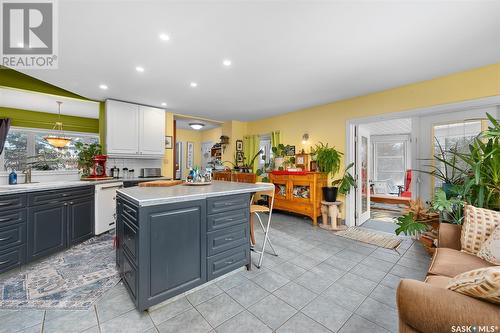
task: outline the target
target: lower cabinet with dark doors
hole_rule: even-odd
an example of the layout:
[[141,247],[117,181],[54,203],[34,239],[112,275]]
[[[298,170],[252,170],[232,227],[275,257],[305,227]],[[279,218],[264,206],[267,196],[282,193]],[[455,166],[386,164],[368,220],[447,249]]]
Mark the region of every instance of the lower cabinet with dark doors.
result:
[[0,195],[0,273],[57,252],[88,239],[93,236],[94,216],[94,196],[93,185],[67,189],[33,192],[25,194],[7,195]]
[[[189,290],[219,276],[246,265],[250,264],[249,228],[248,223],[250,195],[246,194],[143,207],[136,206],[123,195],[117,194],[117,263],[126,286],[137,308],[142,311],[167,299]],[[214,229],[214,225],[221,226]]]

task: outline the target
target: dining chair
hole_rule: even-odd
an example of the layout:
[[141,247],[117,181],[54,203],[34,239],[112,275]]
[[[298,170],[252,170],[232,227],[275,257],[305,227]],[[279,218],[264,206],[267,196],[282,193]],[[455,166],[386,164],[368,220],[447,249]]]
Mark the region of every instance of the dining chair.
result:
[[[270,246],[273,252],[272,255],[279,256],[275,250],[269,237],[270,228],[274,201],[274,189],[272,190],[256,192],[252,197],[250,207],[250,214],[253,218],[253,213],[257,217],[260,225],[264,234],[264,239],[261,251],[256,250],[254,245],[252,251],[260,254],[259,261],[257,267],[260,268],[262,264],[263,258],[267,243]],[[263,195],[268,196],[268,200],[269,206],[265,206],[261,205],[253,204],[253,201],[255,194]],[[268,213],[267,223],[265,225],[261,217],[261,213]],[[269,183],[258,182],[255,184],[261,184],[268,185]]]

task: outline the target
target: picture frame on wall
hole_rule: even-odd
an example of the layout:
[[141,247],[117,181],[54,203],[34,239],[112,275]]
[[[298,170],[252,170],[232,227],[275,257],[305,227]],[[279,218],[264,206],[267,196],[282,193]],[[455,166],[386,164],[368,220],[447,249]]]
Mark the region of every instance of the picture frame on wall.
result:
[[173,147],[173,137],[171,136],[165,136],[165,149],[172,149]]
[[295,146],[293,146],[289,145],[285,147],[285,152],[286,156],[294,156],[296,155],[295,150]]
[[243,151],[243,141],[241,140],[236,140],[236,151],[240,152]]
[[308,162],[309,155],[307,154],[296,154],[295,157],[295,163],[296,167],[300,168],[304,171],[308,171],[307,170],[309,166],[309,160]]
[[239,165],[239,163],[243,163],[244,161],[244,155],[242,151],[237,151],[236,156],[236,161]]
[[187,142],[187,147],[186,156],[187,160],[186,163],[186,167],[189,169],[193,168],[194,154],[194,143],[192,142]]

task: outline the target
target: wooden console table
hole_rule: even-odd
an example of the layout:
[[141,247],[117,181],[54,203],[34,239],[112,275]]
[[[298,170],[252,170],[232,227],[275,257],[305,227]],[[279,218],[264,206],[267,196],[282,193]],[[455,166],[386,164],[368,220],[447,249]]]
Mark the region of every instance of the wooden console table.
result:
[[310,217],[312,220],[313,225],[317,225],[317,217],[322,215],[321,214],[322,187],[327,186],[327,174],[316,172],[291,173],[270,174],[270,180],[275,186],[275,197],[274,208],[280,210],[292,212]]
[[239,172],[223,171],[214,171],[213,174],[213,179],[216,180],[230,181],[234,182],[251,183],[255,183],[256,181],[256,174],[254,173],[243,173]]

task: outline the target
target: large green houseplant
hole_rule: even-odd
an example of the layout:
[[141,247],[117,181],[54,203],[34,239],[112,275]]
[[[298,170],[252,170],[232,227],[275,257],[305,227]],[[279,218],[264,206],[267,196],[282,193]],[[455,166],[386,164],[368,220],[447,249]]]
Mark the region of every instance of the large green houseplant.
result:
[[[331,176],[332,177],[340,171],[341,160],[343,153],[332,147],[327,144],[320,142],[312,149],[312,155],[314,155],[316,160],[317,166],[319,171]],[[336,201],[338,191],[338,187],[334,186],[327,186],[322,188],[323,194],[323,199],[326,201],[332,202]]]
[[[447,168],[444,174],[437,172],[426,172],[443,180],[445,175],[449,185],[437,190],[431,202],[431,209],[439,214],[441,222],[459,224],[463,223],[463,208],[465,203],[479,207],[496,210],[500,210],[500,123],[489,114],[486,114],[491,124],[487,130],[479,134],[468,146],[468,152],[461,152],[453,148],[447,151],[440,149],[440,154],[436,157],[437,161],[443,163]],[[414,235],[425,229],[425,225],[414,215],[406,214],[398,219],[398,227],[397,234],[402,233],[409,235]],[[458,161],[464,161],[460,167]]]

